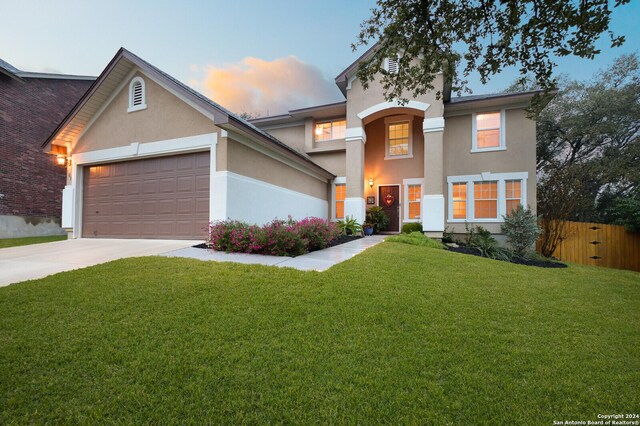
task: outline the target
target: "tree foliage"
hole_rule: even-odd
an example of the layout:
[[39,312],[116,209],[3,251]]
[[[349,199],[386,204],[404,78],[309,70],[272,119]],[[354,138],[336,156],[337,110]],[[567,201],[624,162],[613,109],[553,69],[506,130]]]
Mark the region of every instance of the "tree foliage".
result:
[[[527,0],[377,0],[377,6],[371,10],[371,16],[363,22],[353,50],[377,40],[379,45],[372,55],[359,64],[358,77],[365,87],[378,76],[385,58],[399,57],[399,70],[396,74],[384,73],[381,80],[387,100],[398,99],[405,102],[409,91],[415,97],[434,89],[433,82],[438,72],[442,71],[456,92],[469,91],[465,78],[473,71],[477,71],[483,83],[506,67],[518,66],[523,77],[530,72],[540,87],[548,90],[556,86],[553,76],[554,57],[573,56],[592,59],[600,52],[594,45],[603,34],[607,34],[612,47],[622,45],[625,37],[616,35],[609,29],[612,9],[631,0],[616,0],[613,6],[609,0],[581,1]],[[456,74],[456,69],[461,60],[464,65],[461,75]]]
[[559,93],[538,116],[537,137],[538,211],[548,222],[543,233],[543,239],[550,241],[549,251],[554,247],[553,241],[563,239],[562,230],[546,228],[557,226],[559,221],[568,220],[622,224],[631,229],[640,229],[636,221],[640,218],[640,106],[640,64],[637,54],[620,56],[608,69],[598,74],[592,81],[582,82],[563,79]]

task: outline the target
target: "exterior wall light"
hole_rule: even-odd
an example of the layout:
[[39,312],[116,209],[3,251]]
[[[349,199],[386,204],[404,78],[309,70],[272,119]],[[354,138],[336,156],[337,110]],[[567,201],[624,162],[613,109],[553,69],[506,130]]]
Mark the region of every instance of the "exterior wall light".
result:
[[369,180],[369,182],[368,182],[371,189],[372,189],[372,188],[374,184],[373,178],[370,177]]
[[67,160],[65,156],[63,155],[57,155],[56,159],[56,163],[61,166],[66,166],[67,162]]

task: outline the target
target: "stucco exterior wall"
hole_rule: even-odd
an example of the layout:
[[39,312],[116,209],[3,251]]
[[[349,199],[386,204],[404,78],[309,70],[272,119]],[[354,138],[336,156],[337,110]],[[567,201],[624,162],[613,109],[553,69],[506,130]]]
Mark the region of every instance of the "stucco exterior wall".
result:
[[345,149],[341,151],[334,151],[321,153],[317,153],[309,154],[310,158],[317,164],[324,168],[326,170],[332,173],[336,176],[340,176],[342,177],[346,176],[346,154]]
[[303,153],[305,152],[305,128],[304,123],[298,126],[270,129],[266,129],[267,132],[281,141],[300,152]]
[[228,137],[226,149],[227,155],[227,161],[226,170],[240,175],[259,180],[288,189],[316,197],[323,200],[327,200],[327,188],[329,184],[280,162]]
[[370,193],[368,179],[373,177],[375,188],[379,185],[390,184],[403,184],[403,179],[414,178],[422,178],[424,174],[424,137],[422,131],[422,117],[414,117],[412,124],[412,130],[413,158],[385,160],[386,146],[386,127],[384,118],[378,119],[366,126],[367,141],[365,145],[365,181],[361,184],[366,188],[365,195],[378,195]]
[[[527,187],[527,203],[535,212],[536,206],[536,122],[527,118],[525,109],[509,109],[505,111],[506,150],[475,153],[471,153],[472,139],[472,113],[456,116],[449,116],[445,117],[444,142],[444,185],[443,192],[447,198],[448,190],[446,181],[448,176],[472,175],[484,172],[498,173],[521,172],[528,172]],[[477,223],[494,233],[500,233],[500,223]],[[447,226],[456,232],[464,233],[464,223],[455,223],[447,222]],[[449,218],[448,203],[445,204],[446,218]]]
[[134,142],[142,143],[211,133],[217,130],[212,121],[144,75],[136,73],[145,80],[146,99],[147,109],[127,113],[128,105],[128,81],[122,89],[72,149],[72,153],[77,153],[122,146],[126,146]]
[[[351,88],[347,92],[347,127],[357,127],[360,123],[360,119],[356,115],[372,106],[385,102],[383,87],[379,81],[371,82],[367,90],[364,90],[359,80],[355,79],[351,84]],[[443,79],[441,74],[438,74],[433,82],[435,90],[414,98],[410,92],[403,95],[408,99],[426,103],[430,105],[425,114],[426,118],[441,117],[444,111],[442,99],[436,99],[436,92],[443,89]]]

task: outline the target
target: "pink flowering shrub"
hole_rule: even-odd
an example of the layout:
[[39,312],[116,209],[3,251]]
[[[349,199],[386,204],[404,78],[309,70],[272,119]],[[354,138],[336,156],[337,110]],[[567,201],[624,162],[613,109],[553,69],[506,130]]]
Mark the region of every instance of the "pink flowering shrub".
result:
[[230,220],[211,223],[209,227],[209,235],[206,243],[213,249],[219,251],[249,253],[282,256],[296,256],[327,247],[330,241],[338,236],[339,232],[336,225],[320,218],[311,217],[296,222],[290,217],[286,220],[275,220],[261,227],[256,225],[249,225],[243,222]]

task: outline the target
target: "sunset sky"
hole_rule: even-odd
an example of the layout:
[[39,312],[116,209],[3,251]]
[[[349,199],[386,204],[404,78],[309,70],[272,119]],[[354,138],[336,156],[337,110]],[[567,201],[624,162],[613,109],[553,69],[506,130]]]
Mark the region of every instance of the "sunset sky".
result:
[[[264,115],[281,113],[291,109],[342,100],[332,80],[363,51],[352,52],[350,46],[355,39],[361,22],[368,17],[373,0],[281,1],[194,1],[108,0],[12,1],[0,0],[0,58],[23,70],[98,75],[120,46],[124,47],[234,111]],[[640,1],[618,8],[613,15],[613,30],[628,40],[622,48],[608,49],[606,43],[602,43],[603,54],[594,61],[565,58],[559,61],[558,71],[581,79],[593,76],[597,71],[610,65],[615,57],[638,49],[640,38]],[[512,70],[494,78],[487,86],[482,86],[474,75],[469,79],[475,94],[499,91],[515,79],[517,72]]]

